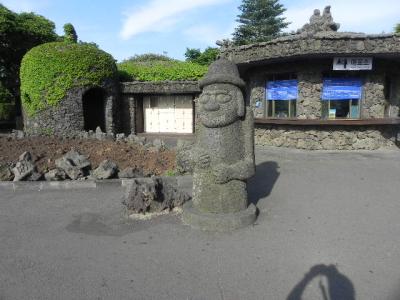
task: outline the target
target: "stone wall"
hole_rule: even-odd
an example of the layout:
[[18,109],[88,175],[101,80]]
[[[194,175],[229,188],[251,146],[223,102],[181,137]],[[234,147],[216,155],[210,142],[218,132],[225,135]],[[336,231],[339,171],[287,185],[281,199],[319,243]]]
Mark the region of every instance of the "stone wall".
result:
[[271,125],[256,125],[255,132],[255,144],[257,145],[294,148],[310,150],[375,150],[381,148],[395,147],[397,135],[400,130],[399,126],[307,126]]
[[389,103],[390,105],[388,109],[387,114],[389,117],[395,117],[400,116],[400,74],[394,74],[396,75],[391,75],[391,79],[390,77],[391,83],[390,94]]
[[69,91],[66,97],[60,101],[57,106],[47,108],[47,109],[40,111],[33,116],[29,116],[24,113],[23,120],[24,118],[24,131],[29,134],[58,135],[62,135],[69,132],[82,131],[84,127],[83,108],[81,99],[83,94],[82,89],[75,89]]
[[321,98],[320,100],[322,89],[322,73],[320,69],[318,71],[318,67],[314,65],[314,66],[305,69],[305,70],[298,73],[299,91],[299,95],[297,103],[297,117],[301,119],[317,119],[321,118],[322,107],[321,106]]
[[[296,105],[297,117],[303,119],[316,119],[321,117],[321,105],[320,96],[322,89],[322,72],[328,70],[329,70],[329,61],[325,60],[316,60],[313,62],[303,61],[299,61],[291,63],[277,63],[255,68],[248,70],[244,76],[246,79],[248,86],[248,92],[251,105],[253,108],[255,118],[264,118],[267,116],[266,109],[266,101],[265,88],[268,77],[273,74],[280,74],[289,73],[296,74],[299,82],[299,96]],[[257,101],[259,103],[258,108],[256,105]]]
[[[71,135],[75,132],[80,132],[84,130],[84,122],[82,98],[85,93],[94,87],[72,88],[63,99],[55,106],[49,106],[48,108],[38,112],[33,116],[24,115],[24,131],[29,134],[63,135],[67,134]],[[116,133],[118,127],[119,127],[117,114],[119,114],[118,99],[119,89],[115,82],[110,81],[101,86],[105,93],[105,128],[108,133]]]
[[265,112],[266,108],[265,93],[265,75],[258,73],[254,73],[250,78],[247,83],[248,85],[247,96],[249,100],[251,106],[253,110],[254,116],[256,118],[264,118],[266,113]]
[[383,118],[385,110],[386,103],[385,99],[384,90],[385,78],[383,74],[368,74],[366,77],[366,81],[364,84],[364,98],[362,103],[362,107],[361,114],[362,118]]
[[[255,118],[267,118],[265,87],[268,77],[272,74],[278,74],[291,73],[296,74],[299,84],[299,92],[298,99],[296,103],[296,117],[300,119],[320,119],[322,116],[322,106],[321,97],[324,74],[329,74],[336,75],[332,71],[332,59],[316,59],[312,60],[302,60],[290,62],[280,62],[252,68],[248,69],[244,75],[248,84],[248,92],[250,101],[254,112]],[[374,70],[365,72],[349,72],[345,74],[363,79],[363,97],[361,101],[361,118],[366,119],[375,118],[398,117],[400,101],[400,65],[394,62],[391,64],[384,60],[376,59],[374,62]],[[385,82],[388,76],[390,73],[391,83],[391,87],[385,87]],[[392,88],[389,99],[385,94],[385,88]],[[387,111],[390,105],[390,115]]]

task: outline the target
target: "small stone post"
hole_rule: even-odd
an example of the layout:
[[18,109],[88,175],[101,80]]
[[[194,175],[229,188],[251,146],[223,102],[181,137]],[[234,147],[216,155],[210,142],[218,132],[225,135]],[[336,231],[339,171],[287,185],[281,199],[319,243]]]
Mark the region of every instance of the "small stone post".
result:
[[184,205],[183,221],[193,227],[211,231],[226,231],[252,224],[256,218],[256,207],[252,204],[248,207],[247,188],[246,180],[254,175],[255,171],[254,154],[254,123],[252,110],[245,106],[243,91],[245,87],[244,81],[240,78],[237,66],[233,63],[225,59],[219,59],[210,65],[208,72],[205,77],[200,83],[202,93],[197,101],[198,120],[196,124],[195,143],[188,156],[188,161],[193,165],[193,200]]

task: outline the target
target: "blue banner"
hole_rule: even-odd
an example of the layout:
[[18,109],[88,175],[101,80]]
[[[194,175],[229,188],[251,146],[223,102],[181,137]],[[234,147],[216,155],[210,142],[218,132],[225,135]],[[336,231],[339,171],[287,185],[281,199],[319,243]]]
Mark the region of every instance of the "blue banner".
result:
[[267,86],[267,100],[296,100],[298,97],[298,81],[296,80],[280,80],[276,81],[268,81]]
[[362,84],[361,79],[353,78],[337,78],[333,79],[323,79],[323,85],[322,100],[340,100],[361,99],[362,93]]

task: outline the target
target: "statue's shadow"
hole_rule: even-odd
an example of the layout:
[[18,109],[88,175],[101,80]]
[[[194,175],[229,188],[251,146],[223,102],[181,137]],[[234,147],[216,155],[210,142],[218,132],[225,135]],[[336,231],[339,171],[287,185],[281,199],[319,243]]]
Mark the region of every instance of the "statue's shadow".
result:
[[248,191],[249,203],[257,205],[260,200],[269,196],[280,174],[278,171],[279,167],[278,163],[274,161],[267,161],[260,164],[256,166],[256,174],[252,178],[248,180]]

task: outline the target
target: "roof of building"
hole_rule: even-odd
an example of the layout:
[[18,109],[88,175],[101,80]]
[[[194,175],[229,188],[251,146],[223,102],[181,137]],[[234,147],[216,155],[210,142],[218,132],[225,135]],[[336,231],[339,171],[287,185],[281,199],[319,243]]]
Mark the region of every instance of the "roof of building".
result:
[[122,93],[131,94],[186,94],[195,94],[201,92],[198,81],[170,81],[148,82],[133,81],[131,82],[125,82],[121,83],[121,89]]
[[306,24],[294,34],[284,36],[265,42],[240,46],[234,46],[226,43],[221,46],[221,56],[233,61],[238,65],[271,63],[270,62],[302,58],[317,57],[330,57],[334,55],[380,56],[384,57],[400,59],[400,34],[382,34],[368,35],[363,33],[343,32],[337,32],[340,25],[334,22],[330,13],[330,7],[326,7],[322,16],[320,15],[319,10],[315,10],[313,15],[310,19],[310,23]]

